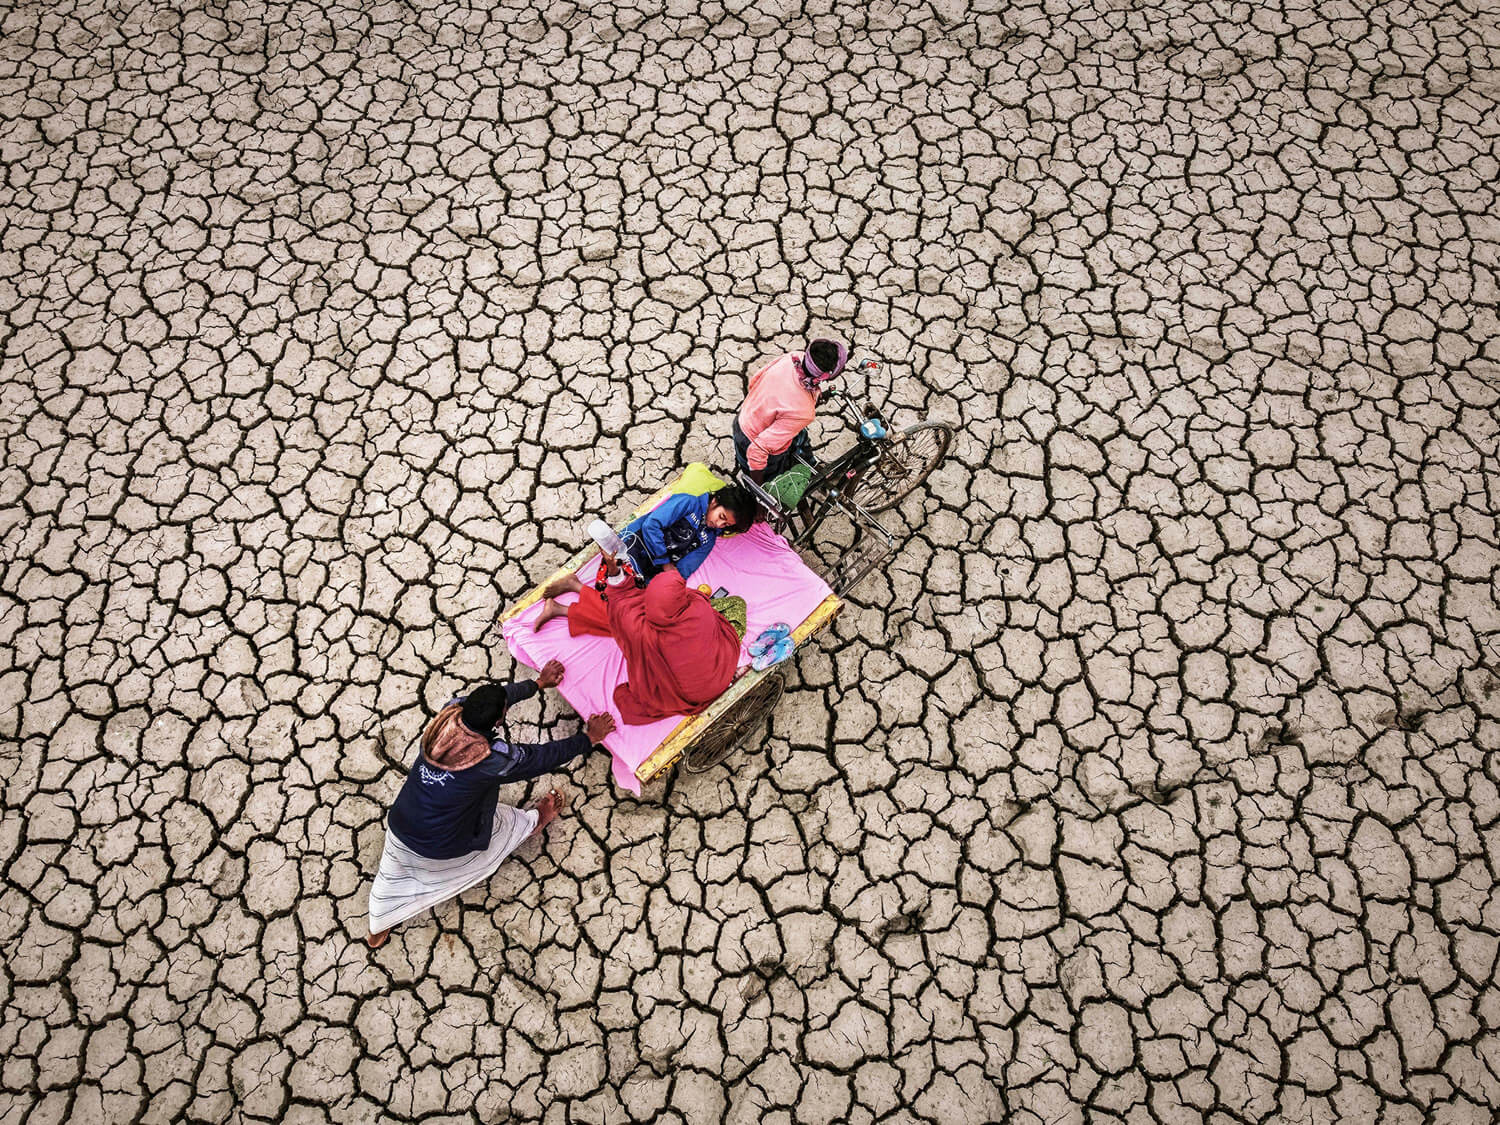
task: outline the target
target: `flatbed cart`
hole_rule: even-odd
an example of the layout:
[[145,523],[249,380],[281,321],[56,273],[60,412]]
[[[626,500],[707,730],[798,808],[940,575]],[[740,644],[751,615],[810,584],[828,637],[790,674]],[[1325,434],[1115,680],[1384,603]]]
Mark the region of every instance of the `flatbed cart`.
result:
[[[780,664],[760,671],[743,666],[728,689],[702,713],[682,718],[673,730],[633,771],[639,784],[650,783],[680,760],[686,769],[700,773],[721,762],[767,720],[784,691],[785,678]],[[572,556],[565,564],[519,598],[504,611],[496,624],[501,627],[543,599],[543,590],[555,580],[583,569],[600,554],[592,542]],[[725,484],[704,465],[696,464],[637,506],[630,518],[645,514],[673,492],[704,492]],[[827,594],[795,627],[790,636],[797,651],[825,628],[846,604],[837,589]],[[567,699],[567,681],[559,688]]]
[[[741,474],[737,479],[761,501],[771,530],[787,539],[796,553],[788,552],[788,565],[804,567],[830,591],[794,628],[790,636],[797,651],[825,628],[842,608],[849,593],[896,550],[896,538],[874,516],[893,507],[926,480],[947,453],[954,429],[945,422],[924,420],[899,431],[889,430],[880,410],[867,400],[860,407],[836,389],[828,395],[855,431],[855,445],[830,462],[803,461],[807,478],[800,504],[784,504],[768,490]],[[649,783],[681,759],[688,771],[701,772],[721,762],[767,720],[783,693],[785,681],[779,666],[759,671],[743,666],[729,688],[704,713],[684,718],[633,771],[637,784]],[[544,589],[555,580],[578,571],[600,555],[597,547],[590,543],[504,611],[496,625],[501,628],[542,599]],[[704,466],[696,463],[640,504],[629,518],[645,514],[673,492],[704,493],[726,483]],[[847,516],[853,528],[853,541],[846,546],[815,543],[818,529],[836,512]],[[855,371],[868,372],[880,368],[875,360],[866,360]],[[568,699],[566,680],[561,689]]]

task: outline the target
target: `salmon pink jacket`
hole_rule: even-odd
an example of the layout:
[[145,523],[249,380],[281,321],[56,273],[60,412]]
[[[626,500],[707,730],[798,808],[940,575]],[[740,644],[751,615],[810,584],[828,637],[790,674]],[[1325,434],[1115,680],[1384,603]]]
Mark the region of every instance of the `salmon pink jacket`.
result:
[[751,377],[748,390],[738,416],[739,426],[749,443],[747,462],[752,470],[765,470],[768,458],[785,452],[797,437],[814,419],[817,396],[801,384],[800,353],[788,353],[769,363]]

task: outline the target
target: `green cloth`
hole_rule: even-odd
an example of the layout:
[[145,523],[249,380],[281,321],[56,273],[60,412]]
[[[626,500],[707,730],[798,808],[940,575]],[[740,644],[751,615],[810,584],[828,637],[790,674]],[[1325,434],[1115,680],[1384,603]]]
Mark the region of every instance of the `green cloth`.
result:
[[736,596],[728,596],[719,598],[710,598],[711,606],[731,623],[740,639],[743,640],[747,630],[747,604],[744,598]]
[[768,483],[762,486],[765,491],[774,498],[783,509],[793,508],[800,502],[810,482],[812,471],[809,466],[798,464],[788,469]]

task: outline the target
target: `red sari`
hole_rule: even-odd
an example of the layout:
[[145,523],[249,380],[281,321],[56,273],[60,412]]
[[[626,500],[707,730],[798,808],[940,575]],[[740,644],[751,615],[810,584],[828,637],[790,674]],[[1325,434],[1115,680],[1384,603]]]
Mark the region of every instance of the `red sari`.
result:
[[569,634],[613,636],[625,656],[628,680],[615,689],[614,701],[625,724],[640,725],[671,716],[699,714],[730,686],[737,668],[740,643],[732,623],[712,608],[708,598],[688,585],[675,568],[668,568],[655,576],[644,590],[628,585],[609,589],[607,602],[591,587],[585,586],[577,602],[568,609]]

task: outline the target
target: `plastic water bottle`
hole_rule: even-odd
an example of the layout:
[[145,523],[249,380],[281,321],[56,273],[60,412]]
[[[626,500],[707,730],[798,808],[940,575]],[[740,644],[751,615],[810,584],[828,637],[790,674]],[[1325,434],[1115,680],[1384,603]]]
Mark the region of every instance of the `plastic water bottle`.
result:
[[617,557],[625,554],[625,544],[616,532],[602,519],[596,518],[588,526],[588,533],[603,553]]

